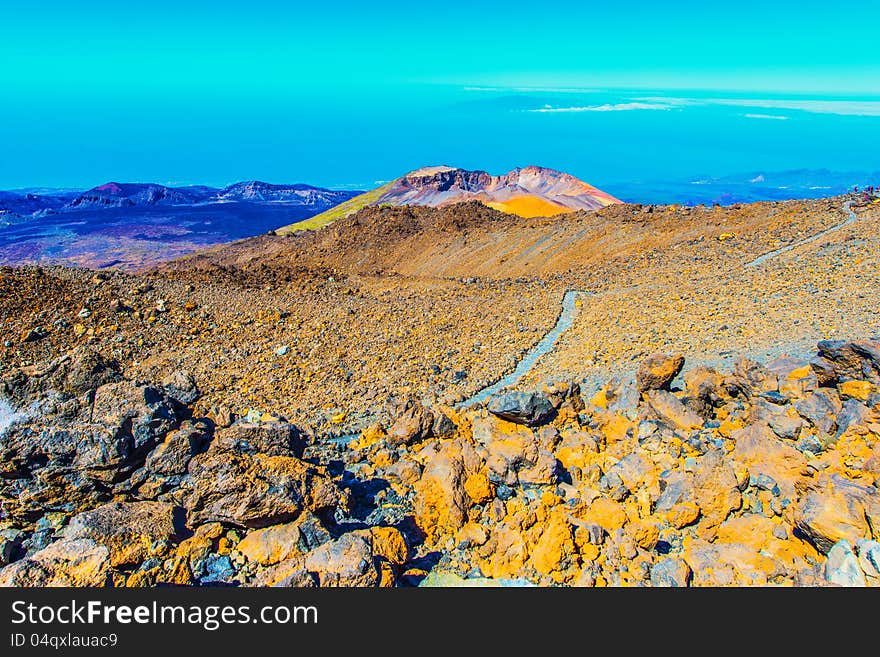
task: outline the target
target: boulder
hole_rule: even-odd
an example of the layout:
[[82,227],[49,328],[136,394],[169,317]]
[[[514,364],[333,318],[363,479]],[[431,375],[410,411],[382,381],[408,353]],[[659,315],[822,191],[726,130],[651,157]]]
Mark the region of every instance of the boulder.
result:
[[486,407],[489,412],[498,417],[513,423],[530,426],[537,426],[548,423],[556,414],[556,410],[547,396],[537,392],[525,392],[516,391],[495,395],[490,398]]
[[190,372],[180,370],[176,370],[162,380],[162,385],[169,397],[175,400],[184,406],[190,405],[200,398],[200,392],[194,378]]
[[461,452],[453,443],[442,447],[428,458],[421,477],[415,486],[414,513],[418,526],[430,541],[436,541],[441,537],[455,533],[467,520],[467,511],[472,502],[465,488],[466,473]]
[[474,439],[485,458],[487,475],[494,484],[516,485],[520,483],[526,484],[553,484],[558,478],[558,464],[553,453],[541,447],[533,430],[523,425],[506,421],[496,417],[475,418],[472,425]]
[[159,389],[148,386],[136,386],[128,381],[103,385],[95,392],[94,403],[88,408],[73,402],[69,414],[65,403],[62,416],[48,411],[26,423],[15,424],[0,437],[0,471],[7,477],[26,477],[41,468],[59,469],[60,474],[75,470],[101,481],[110,481],[121,478],[119,471],[133,468],[169,432],[179,425],[180,419],[169,398]]
[[109,549],[88,538],[57,541],[27,558],[15,562],[0,570],[0,587],[102,587],[111,584],[110,555]]
[[176,476],[185,475],[191,458],[205,450],[212,436],[204,424],[185,421],[179,429],[169,432],[164,439],[148,456],[144,465],[144,470],[151,475]]
[[811,360],[809,364],[816,378],[818,386],[825,387],[834,386],[838,380],[838,376],[835,368],[835,364],[829,360],[820,356],[816,356]]
[[294,522],[277,525],[251,531],[235,548],[250,560],[264,566],[273,565],[298,555],[302,556],[332,539],[330,535],[315,516],[307,512]]
[[418,401],[413,399],[408,399],[403,402],[389,404],[389,414],[393,419],[392,423],[387,432],[387,441],[390,446],[409,445],[419,442],[433,435],[433,430],[436,422],[439,433],[448,433],[448,428],[444,422]]
[[876,528],[880,528],[880,492],[876,487],[863,485],[837,474],[821,476],[805,490],[794,506],[793,519],[798,529],[809,538],[819,551],[827,554],[835,543],[844,539],[852,544],[861,539],[870,539]]
[[696,498],[694,478],[693,474],[679,470],[670,470],[661,473],[659,481],[660,493],[654,505],[657,511],[669,511],[678,505],[686,503],[694,503]]
[[783,562],[765,554],[751,546],[738,543],[717,542],[711,543],[701,540],[685,540],[684,545],[683,558],[688,564],[693,574],[692,585],[701,586],[766,586],[791,575]]
[[130,443],[129,448],[132,452],[145,453],[154,447],[167,432],[177,427],[182,419],[171,400],[160,387],[136,385],[128,380],[101,386],[96,390],[90,416],[93,420],[111,429],[116,437]]
[[192,458],[206,449],[211,437],[208,426],[202,422],[183,421],[179,429],[169,432],[161,443],[148,455],[143,467],[134,473],[126,486],[131,490],[136,490],[137,497],[141,499],[154,499],[162,494],[176,489],[187,472],[189,463]]
[[850,427],[863,425],[869,420],[871,416],[870,412],[864,404],[855,399],[848,399],[842,403],[842,408],[835,419],[835,423],[837,427],[835,437],[838,438]]
[[693,473],[695,503],[699,506],[702,516],[700,527],[705,531],[710,532],[727,518],[731,512],[739,509],[743,503],[736,475],[731,465],[724,457],[720,450],[712,450],[699,459]]
[[698,414],[705,418],[709,418],[713,414],[713,409],[724,404],[730,397],[724,385],[724,377],[712,368],[704,366],[697,366],[687,371],[684,375],[684,380],[687,393],[687,405]]
[[635,492],[648,478],[653,471],[654,467],[651,461],[638,451],[633,451],[613,465],[606,471],[606,475],[613,473],[618,476],[626,488],[631,492]]
[[345,495],[325,473],[322,468],[308,464],[295,457],[240,453],[211,447],[208,451],[193,458],[189,466],[189,475],[185,481],[182,502],[187,509],[189,526],[215,521],[250,528],[260,528],[294,520],[305,510],[318,514],[334,509],[345,501]]
[[689,586],[692,576],[692,570],[685,561],[681,559],[672,557],[668,557],[662,559],[652,566],[650,572],[650,581],[652,586],[657,587],[685,587]]
[[685,361],[684,357],[680,354],[670,355],[663,353],[654,353],[641,362],[637,371],[636,380],[639,392],[644,392],[648,390],[668,390],[672,382],[682,369]]
[[495,494],[495,489],[488,476],[483,472],[476,472],[469,476],[464,483],[464,488],[468,495],[475,504],[482,504],[494,498]]
[[546,521],[539,539],[531,551],[530,560],[537,572],[546,575],[564,570],[577,563],[577,549],[574,542],[573,527],[562,512],[555,512]]
[[581,412],[585,407],[581,394],[580,384],[573,382],[561,382],[547,389],[546,394],[548,399],[557,410],[564,406],[568,407],[575,413]]
[[179,541],[184,530],[182,511],[166,503],[145,501],[130,503],[112,502],[73,517],[62,533],[67,540],[90,539],[109,550],[110,565],[115,567],[139,564],[157,551],[156,543],[172,544]]
[[863,587],[867,585],[864,573],[860,567],[859,560],[856,556],[848,540],[840,540],[832,546],[828,553],[825,565],[825,578],[829,583],[846,587]]
[[352,532],[343,535],[336,540],[322,545],[305,556],[304,563],[305,570],[314,574],[322,587],[367,587],[376,586],[379,582],[379,573],[374,562],[371,540],[363,535]]
[[558,483],[560,470],[558,461],[553,453],[544,449],[539,449],[534,463],[528,463],[517,471],[517,480],[520,485],[548,485]]
[[735,447],[731,455],[737,462],[747,467],[753,482],[759,482],[769,478],[777,484],[782,497],[792,500],[796,498],[796,486],[804,480],[803,472],[808,464],[805,456],[790,443],[777,437],[766,423],[760,422],[748,426],[732,433],[731,437],[735,442]]
[[0,382],[0,391],[21,404],[26,404],[49,393],[59,394],[65,398],[78,397],[90,394],[102,385],[122,380],[118,363],[85,346],[79,346],[69,353],[50,361],[36,366],[14,370],[4,381]]
[[803,399],[795,403],[795,408],[799,414],[818,430],[825,433],[833,434],[837,428],[836,421],[837,415],[843,408],[836,390],[830,389],[822,389],[809,394]]
[[837,340],[824,340],[817,343],[818,353],[818,358],[824,360],[819,362],[819,367],[811,363],[821,380],[827,381],[827,366],[833,371],[833,381],[866,380],[876,384],[880,383],[880,341],[876,340],[851,341]]
[[690,431],[702,427],[704,422],[702,418],[684,405],[680,400],[671,393],[664,390],[649,390],[644,393],[647,403],[656,416],[670,426],[683,431]]
[[179,425],[180,419],[173,402],[160,389],[123,382],[101,385],[94,393],[94,404],[87,405],[84,400],[71,399],[61,403],[47,398],[29,420],[14,424],[0,436],[0,492],[7,513],[12,517],[31,518],[49,510],[75,511],[96,506],[110,499],[115,485],[141,466],[151,450]]
[[251,454],[261,454],[271,456],[294,456],[298,458],[302,457],[307,441],[305,434],[296,426],[288,423],[282,422],[253,423],[244,421],[239,421],[228,427],[217,431],[214,437],[214,443],[217,449],[232,453]]
[[741,358],[735,361],[732,375],[725,380],[725,387],[739,391],[749,398],[764,392],[779,391],[778,375],[756,362],[747,358]]

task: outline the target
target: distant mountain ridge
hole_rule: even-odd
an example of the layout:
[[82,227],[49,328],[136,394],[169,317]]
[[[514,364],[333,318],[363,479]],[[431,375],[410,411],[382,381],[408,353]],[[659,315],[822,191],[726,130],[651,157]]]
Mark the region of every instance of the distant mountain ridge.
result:
[[261,181],[250,181],[236,183],[219,190],[216,196],[218,200],[244,200],[254,202],[294,202],[311,206],[326,204],[336,205],[360,193],[325,189],[305,184],[297,184],[287,185],[266,183]]
[[112,181],[84,191],[40,194],[29,192],[0,191],[0,210],[20,216],[36,215],[46,213],[89,210],[178,206],[188,206],[215,203],[242,202],[251,203],[280,203],[323,211],[355,196],[361,192],[332,190],[300,183],[292,184],[273,184],[260,181],[243,181],[221,188],[202,186],[173,187],[154,183],[121,183]]
[[293,223],[302,222],[358,195],[358,191],[336,191],[304,184],[272,184],[259,181],[240,182],[221,188],[194,185],[174,187],[153,183],[122,183],[113,181],[87,190],[30,190],[0,191],[0,264],[54,263],[92,267],[118,267],[137,269],[163,262],[206,247],[254,236]]
[[110,182],[94,188],[78,196],[63,207],[67,209],[101,208],[108,207],[118,208],[122,207],[166,205],[178,205],[191,204],[197,202],[197,196],[172,188],[157,184],[123,183]]

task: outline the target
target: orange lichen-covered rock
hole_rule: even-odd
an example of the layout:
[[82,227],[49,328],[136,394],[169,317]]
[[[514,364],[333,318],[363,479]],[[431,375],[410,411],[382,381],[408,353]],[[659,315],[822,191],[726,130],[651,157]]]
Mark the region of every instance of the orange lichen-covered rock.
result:
[[672,355],[660,353],[655,353],[643,360],[638,369],[636,379],[639,392],[656,389],[668,389],[670,384],[679,373],[684,365],[685,359],[680,354]]
[[417,523],[430,541],[436,541],[442,537],[456,532],[467,520],[467,510],[472,503],[463,484],[466,479],[464,465],[460,449],[454,443],[446,443],[440,450],[429,457],[421,477],[415,486],[414,511]]
[[663,519],[675,528],[680,529],[692,524],[697,521],[700,515],[700,509],[698,505],[692,502],[687,501],[674,505],[662,514]]
[[746,466],[752,477],[762,475],[771,477],[779,486],[781,495],[792,499],[795,494],[795,486],[804,479],[803,472],[807,464],[806,459],[802,453],[793,447],[790,441],[779,439],[766,423],[760,422],[736,432],[731,436],[735,443],[735,448],[731,454],[732,458]]
[[503,525],[492,532],[490,539],[481,549],[481,553],[489,555],[479,562],[481,571],[488,577],[497,578],[512,578],[520,575],[529,555],[526,541],[518,530],[508,525]]
[[89,538],[74,539],[58,541],[28,557],[15,562],[0,570],[0,586],[12,586],[16,587],[29,586],[52,587],[62,586],[85,587],[99,587],[108,585],[111,580],[110,562],[111,550]]
[[731,512],[741,507],[742,500],[737,478],[731,465],[725,460],[719,450],[708,453],[698,460],[697,466],[694,470],[694,496],[703,516],[700,525],[704,532],[711,534],[712,529],[725,520]]
[[547,521],[536,544],[531,551],[530,559],[532,564],[539,573],[546,574],[551,574],[572,565],[571,560],[576,557],[577,553],[573,537],[573,527],[562,512],[554,512]]
[[464,485],[465,490],[473,502],[477,504],[481,504],[488,501],[494,497],[494,488],[487,475],[483,472],[478,472],[471,475],[465,480]]
[[838,384],[838,390],[842,399],[852,398],[862,401],[867,401],[872,393],[876,388],[871,382],[862,380],[850,380],[844,381]]
[[371,527],[370,532],[372,540],[372,549],[374,556],[379,556],[393,564],[400,565],[405,563],[409,556],[409,547],[403,534],[397,529],[393,527]]
[[620,503],[605,497],[597,497],[590,505],[583,516],[583,519],[597,524],[609,533],[625,525],[628,520],[624,507]]
[[627,526],[627,530],[629,534],[638,546],[646,550],[652,550],[656,545],[659,539],[659,529],[657,523],[649,521],[638,521]]

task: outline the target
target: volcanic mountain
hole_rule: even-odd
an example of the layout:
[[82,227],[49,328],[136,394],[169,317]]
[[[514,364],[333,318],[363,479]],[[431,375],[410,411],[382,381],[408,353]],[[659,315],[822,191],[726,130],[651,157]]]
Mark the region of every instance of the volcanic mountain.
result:
[[371,205],[413,205],[439,207],[467,201],[478,201],[496,210],[525,217],[553,216],[578,210],[596,210],[622,201],[568,174],[547,168],[532,166],[518,168],[497,177],[484,171],[473,171],[446,166],[430,166],[418,169],[338,206],[299,225],[286,226],[280,232],[289,232],[320,227]]
[[172,188],[157,184],[127,183],[108,182],[85,192],[75,198],[65,206],[65,209],[114,208],[141,206],[170,205],[186,205],[201,201],[200,195],[193,190]]
[[327,208],[348,200],[354,196],[353,192],[326,189],[304,184],[273,184],[260,181],[248,181],[233,184],[216,192],[216,200],[223,201],[269,202],[294,204],[312,207]]

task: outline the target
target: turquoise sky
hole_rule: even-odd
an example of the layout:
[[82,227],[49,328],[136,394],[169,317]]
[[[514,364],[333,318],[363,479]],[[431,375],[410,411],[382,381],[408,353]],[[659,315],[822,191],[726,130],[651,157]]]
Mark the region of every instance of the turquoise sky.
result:
[[[880,128],[880,53],[872,33],[880,21],[880,2],[552,2],[419,3],[415,2],[172,2],[27,2],[4,0],[0,28],[0,188],[47,185],[89,186],[111,179],[220,184],[248,178],[364,186],[421,165],[441,161],[497,171],[521,164],[565,165],[584,178],[597,182],[627,176],[627,160],[634,176],[725,174],[756,166],[869,167],[870,150],[858,143],[848,156],[833,144]],[[674,145],[685,146],[670,167],[660,167]],[[802,139],[817,141],[819,153],[798,150]],[[720,150],[706,141],[732,129],[737,139],[722,134]],[[741,140],[760,140],[751,151]],[[586,151],[573,158],[573,144]]]

